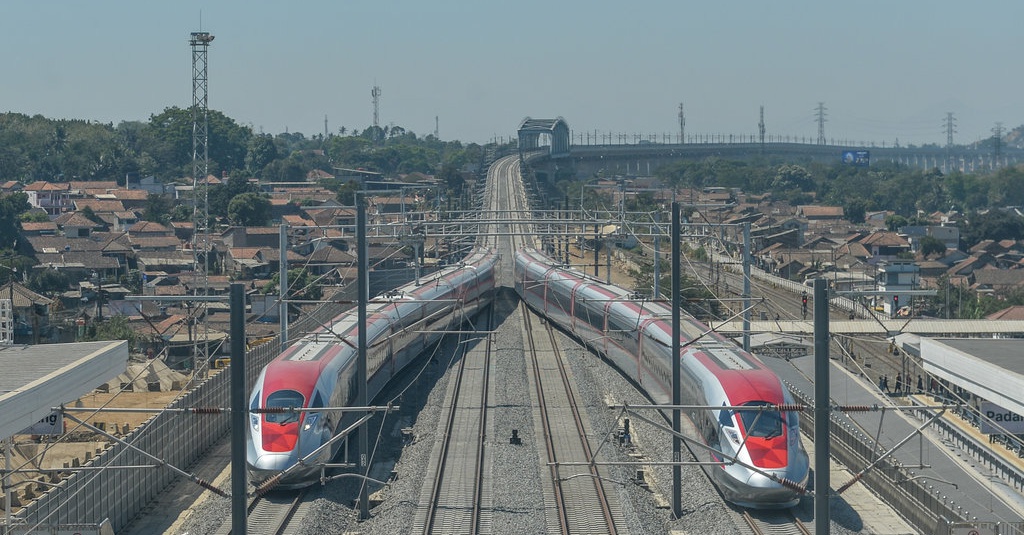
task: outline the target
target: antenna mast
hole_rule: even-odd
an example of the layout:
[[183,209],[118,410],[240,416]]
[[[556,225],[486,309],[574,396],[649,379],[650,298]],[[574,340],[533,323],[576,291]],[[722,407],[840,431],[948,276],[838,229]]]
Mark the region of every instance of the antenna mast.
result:
[[685,124],[686,122],[684,110],[684,104],[680,102],[678,115],[680,131],[680,138],[679,143],[684,145],[685,141]]
[[764,149],[766,128],[764,118],[764,107],[762,104],[760,107],[760,119],[758,125],[761,149],[762,153]]
[[[209,173],[208,134],[208,97],[207,54],[210,43],[214,40],[214,36],[208,32],[191,32],[189,43],[192,49],[192,88],[193,98],[192,107],[193,131],[193,235],[192,240],[193,262],[193,272],[201,276],[193,276],[193,294],[208,295],[209,233],[209,222],[208,183],[206,179]],[[202,349],[198,343],[198,332],[193,339],[193,370],[200,370],[207,365],[208,338],[205,321]],[[193,317],[188,319],[190,323],[196,323],[195,319],[205,314],[206,303],[202,302],[198,306]],[[199,261],[200,247],[203,249],[201,266]],[[202,206],[199,205],[200,189],[202,193]],[[203,243],[198,243],[201,234]]]
[[371,91],[372,100],[373,104],[373,125],[375,129],[379,128],[379,105],[381,93],[381,89],[378,85],[374,85]]

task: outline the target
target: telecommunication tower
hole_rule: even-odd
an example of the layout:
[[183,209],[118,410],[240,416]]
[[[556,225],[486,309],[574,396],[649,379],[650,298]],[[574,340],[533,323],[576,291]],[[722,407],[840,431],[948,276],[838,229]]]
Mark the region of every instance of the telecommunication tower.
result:
[[762,104],[760,107],[760,119],[758,124],[759,136],[760,143],[762,152],[763,152],[764,148],[766,128],[764,118],[764,107]]
[[818,133],[817,144],[822,145],[826,145],[825,131],[824,127],[826,120],[826,113],[827,109],[824,105],[824,102],[819,102],[816,111],[818,126]]
[[1003,122],[997,122],[995,127],[992,129],[993,135],[993,161],[994,159],[993,167],[997,168],[1000,167],[1000,161],[1002,154],[1002,139],[1004,131]]
[[435,128],[433,134],[435,138],[435,139],[439,139],[439,117],[435,115]]
[[[209,173],[208,134],[208,97],[207,54],[210,43],[214,40],[214,36],[206,31],[191,32],[189,43],[192,49],[192,88],[193,98],[192,107],[193,131],[193,230],[192,245],[194,273],[199,276],[193,277],[194,291],[195,295],[207,295],[208,291],[209,206],[207,177]],[[203,324],[203,345],[198,344],[200,337],[197,332],[193,339],[194,368],[198,370],[207,363],[206,354],[208,350],[205,321]],[[204,314],[205,301],[195,311],[194,319]],[[203,250],[202,255],[202,264],[200,264],[200,246]]]
[[373,125],[375,129],[379,128],[379,105],[381,93],[381,88],[376,85],[372,88],[371,93],[373,105]]
[[686,124],[684,109],[684,104],[680,102],[678,115],[680,131],[680,139],[679,143],[684,145],[685,141],[685,122]]

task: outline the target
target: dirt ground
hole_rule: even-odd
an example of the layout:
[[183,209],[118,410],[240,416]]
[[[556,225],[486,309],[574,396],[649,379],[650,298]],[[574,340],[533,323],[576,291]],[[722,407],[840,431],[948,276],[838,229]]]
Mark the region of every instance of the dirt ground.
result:
[[[69,418],[65,418],[65,435],[58,437],[16,435],[11,457],[11,468],[17,471],[10,477],[13,488],[12,506],[15,511],[34,497],[45,491],[49,485],[58,482],[62,474],[51,472],[34,472],[33,469],[71,469],[86,462],[105,448],[112,441],[79,425]],[[74,412],[76,416],[117,436],[122,436],[153,416],[157,412],[110,412],[113,408],[151,408],[159,410],[167,405],[179,395],[180,391],[106,393],[95,391],[66,406],[71,407],[93,408],[106,407],[104,412]],[[0,496],[0,506],[5,501]]]

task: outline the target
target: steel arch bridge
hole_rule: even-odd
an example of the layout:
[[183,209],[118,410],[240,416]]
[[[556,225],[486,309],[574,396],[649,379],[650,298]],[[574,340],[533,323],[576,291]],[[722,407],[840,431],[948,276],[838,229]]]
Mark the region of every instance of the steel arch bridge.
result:
[[518,130],[518,141],[520,153],[533,150],[540,149],[540,135],[549,135],[551,141],[549,149],[550,158],[568,157],[570,153],[570,130],[567,122],[561,117],[554,119],[533,119],[527,116],[520,124]]

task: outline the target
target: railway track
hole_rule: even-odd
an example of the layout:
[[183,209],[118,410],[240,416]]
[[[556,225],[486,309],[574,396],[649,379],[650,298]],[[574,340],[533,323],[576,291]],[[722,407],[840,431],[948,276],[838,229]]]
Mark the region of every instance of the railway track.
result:
[[578,409],[572,378],[560,351],[553,328],[546,323],[543,329],[545,336],[537,340],[530,312],[523,303],[520,308],[525,328],[530,387],[535,404],[535,423],[539,428],[536,434],[544,437],[545,447],[540,453],[542,463],[548,466],[551,480],[546,482],[544,490],[548,523],[549,531],[565,534],[578,533],[628,533],[628,529],[623,523],[620,504],[614,494],[606,491],[604,482],[608,478],[601,473],[596,465],[583,466],[563,463],[590,463],[594,460],[588,439],[590,429]]
[[777,511],[754,511],[746,510],[742,511],[743,520],[754,535],[811,535],[811,532],[799,518],[795,517],[791,509]]
[[[482,347],[473,348],[464,352],[446,397],[447,415],[443,421],[444,428],[432,455],[427,480],[434,483],[425,487],[413,523],[413,533],[487,533],[491,531],[491,480],[487,457],[488,404],[491,376],[492,335],[487,335]],[[489,332],[494,326],[494,306],[489,308],[486,327]]]
[[[297,525],[304,515],[304,511],[308,505],[305,500],[307,489],[295,491],[272,492],[260,497],[254,498],[250,501],[247,510],[247,532],[271,535],[282,535],[290,533],[289,529]],[[230,519],[226,519],[219,529],[215,531],[215,535],[233,535]]]

